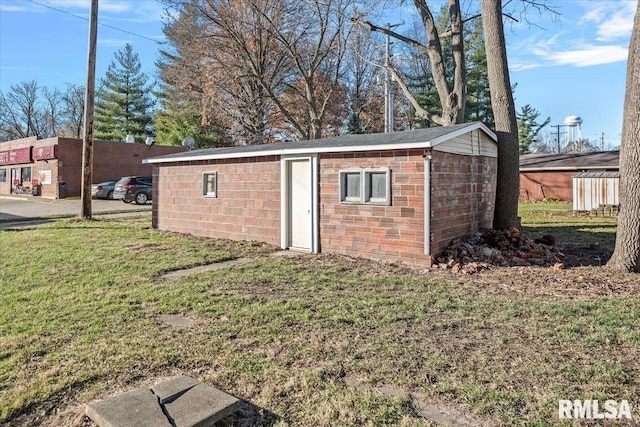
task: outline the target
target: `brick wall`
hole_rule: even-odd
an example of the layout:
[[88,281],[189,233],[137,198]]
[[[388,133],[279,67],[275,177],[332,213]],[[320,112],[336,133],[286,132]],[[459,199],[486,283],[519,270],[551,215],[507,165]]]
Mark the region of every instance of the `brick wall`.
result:
[[[321,252],[330,252],[381,260],[402,261],[413,264],[431,265],[431,257],[424,254],[424,168],[423,150],[319,154],[319,244]],[[153,226],[159,229],[207,237],[264,241],[279,246],[281,229],[280,194],[281,163],[278,156],[255,158],[197,161],[186,164],[164,164],[154,168]],[[436,255],[453,239],[492,225],[497,158],[466,156],[433,151],[431,163],[431,253]],[[346,204],[340,202],[340,171],[348,169],[383,169],[391,169],[391,202],[389,206],[366,204]],[[202,195],[202,173],[215,171],[218,175],[218,198],[207,198]]]
[[[0,145],[0,151],[30,147],[40,147],[57,145],[57,158],[53,159],[33,161],[29,163],[10,165],[0,165],[0,169],[6,169],[6,182],[0,182],[0,194],[11,194],[11,169],[31,168],[32,179],[38,179],[41,172],[46,171],[51,174],[51,184],[43,184],[41,188],[43,197],[58,198],[58,181],[65,181],[67,188],[67,196],[77,196],[81,195],[82,175],[82,140],[70,138],[51,138],[39,140],[33,137],[4,142]],[[144,158],[169,154],[184,151],[183,147],[155,146],[149,147],[143,144],[128,144],[120,142],[95,141],[93,155],[94,164],[93,173],[93,183],[98,183],[118,179],[123,176],[136,175],[151,175],[152,171],[151,165],[141,164]],[[32,183],[22,183],[26,186]]]
[[443,152],[433,151],[431,165],[431,227],[432,253],[436,254],[444,249],[453,239],[469,235],[482,228],[488,228],[492,226],[496,186],[497,158],[457,155]]
[[[319,213],[320,225],[320,247],[322,252],[332,252],[374,259],[395,261],[400,260],[408,263],[430,265],[430,257],[424,255],[424,163],[422,150],[404,151],[395,152],[343,153],[321,155],[319,159],[320,177],[319,182],[320,188]],[[341,204],[339,198],[339,170],[354,168],[387,168],[391,168],[391,206]]]
[[[93,184],[118,179],[124,176],[152,176],[152,165],[142,163],[142,159],[185,151],[183,147],[158,146],[147,146],[143,144],[128,144],[123,142],[95,141],[93,149]],[[81,195],[82,172],[82,141],[74,139],[59,138],[59,171],[58,180],[67,182],[67,195]]]
[[[280,246],[280,202],[280,162],[278,156],[265,157],[203,161],[186,164],[169,164],[154,168],[153,221],[154,228],[214,238],[226,238],[236,240],[257,240]],[[202,196],[204,172],[217,172],[218,182],[218,197],[212,198]]]
[[[18,171],[18,175],[21,176],[21,168],[27,167],[31,167],[32,179],[37,178],[38,174],[37,163],[45,164],[45,162],[31,162],[33,163],[19,164],[6,164],[0,165],[0,169],[4,170],[5,178],[4,182],[0,182],[0,194],[10,194],[12,187],[12,177],[11,173],[12,169],[16,169]],[[36,137],[29,137],[0,143],[0,151],[6,151],[31,147],[36,143]],[[31,187],[31,182],[23,182],[23,186],[27,187]]]

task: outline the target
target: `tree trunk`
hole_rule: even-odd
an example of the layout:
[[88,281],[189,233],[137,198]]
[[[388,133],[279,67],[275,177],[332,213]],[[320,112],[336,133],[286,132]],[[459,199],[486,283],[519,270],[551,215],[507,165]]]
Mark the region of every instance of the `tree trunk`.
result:
[[423,47],[430,60],[432,74],[442,108],[442,114],[436,122],[443,126],[464,122],[464,108],[466,100],[466,71],[464,61],[463,30],[463,21],[461,17],[459,0],[448,0],[448,5],[452,29],[452,42],[454,66],[453,89],[450,89],[447,79],[447,75],[440,38],[433,16],[425,0],[414,0],[414,4],[421,18],[429,43]]
[[621,146],[620,151],[620,209],[618,219],[616,242],[613,255],[607,266],[616,271],[625,272],[640,272],[640,60],[640,2],[636,11],[632,36],[629,48]]
[[495,229],[505,229],[511,226],[520,226],[517,214],[518,208],[519,184],[519,147],[515,106],[510,81],[502,17],[502,0],[482,0],[482,20],[484,32],[487,61],[487,70],[491,97],[491,101],[498,141],[498,164],[496,196],[493,225]]

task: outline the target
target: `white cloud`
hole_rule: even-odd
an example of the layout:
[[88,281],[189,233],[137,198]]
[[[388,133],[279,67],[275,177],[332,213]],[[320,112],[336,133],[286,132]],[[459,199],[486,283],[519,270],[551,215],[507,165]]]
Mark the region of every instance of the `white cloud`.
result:
[[[99,0],[99,19],[102,19],[103,13],[111,15],[112,19],[117,17],[120,20],[136,22],[142,22],[157,21],[161,19],[164,10],[162,5],[155,1],[151,0]],[[79,14],[82,16],[90,10],[91,0],[35,0],[37,3],[32,3],[25,0],[19,1],[6,1],[0,0],[0,11],[7,12],[47,12],[53,9],[73,14]]]
[[521,71],[538,68],[542,66],[542,64],[524,63],[516,63],[514,64],[509,66],[510,71]]
[[549,34],[548,30],[532,30],[530,36],[509,47],[511,69],[517,71],[540,67],[564,65],[578,67],[584,67],[626,61],[628,56],[628,44],[633,25],[636,1],[617,0],[610,1],[566,2],[567,6],[578,4],[586,8],[576,13],[567,13],[569,19],[564,22],[562,31]]
[[588,9],[584,15],[579,19],[579,24],[586,27],[591,25],[595,25],[596,40],[606,42],[629,38],[631,34],[633,26],[633,22],[637,1],[626,1],[605,1],[585,2],[584,4]]
[[591,45],[586,45],[577,49],[550,51],[545,52],[539,51],[538,56],[554,65],[571,65],[581,67],[591,66],[612,63],[626,60],[628,55],[627,47],[614,45],[599,46]]
[[115,39],[98,39],[98,44],[101,45],[105,46],[124,47],[128,42],[129,44],[133,43],[129,40]]
[[0,11],[5,12],[24,12],[29,10],[26,6],[21,6],[14,3],[8,3],[4,2],[6,3],[0,3]]

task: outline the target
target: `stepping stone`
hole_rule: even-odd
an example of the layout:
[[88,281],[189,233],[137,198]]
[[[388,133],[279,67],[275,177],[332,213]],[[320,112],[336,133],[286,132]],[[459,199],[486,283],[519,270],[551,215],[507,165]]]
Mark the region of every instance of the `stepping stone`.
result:
[[188,376],[178,376],[165,381],[155,384],[151,387],[151,391],[156,395],[161,405],[174,400],[182,394],[201,383],[197,380]]
[[209,427],[236,411],[240,408],[240,400],[214,387],[204,384],[193,378],[186,376],[179,376],[155,384],[150,388],[143,387],[102,400],[88,404],[86,408],[86,413],[99,427]]
[[231,414],[240,408],[240,401],[234,397],[211,386],[201,383],[181,394],[174,400],[165,404],[166,412],[175,424],[176,427],[206,427],[213,426],[213,424]]
[[157,318],[162,322],[170,326],[180,328],[184,327],[188,327],[192,325],[193,321],[187,317],[183,315],[177,314],[171,315],[158,315]]
[[148,388],[140,388],[99,401],[88,404],[86,408],[86,413],[99,427],[129,427],[133,426],[144,427],[171,427],[172,425],[164,413],[156,395]]

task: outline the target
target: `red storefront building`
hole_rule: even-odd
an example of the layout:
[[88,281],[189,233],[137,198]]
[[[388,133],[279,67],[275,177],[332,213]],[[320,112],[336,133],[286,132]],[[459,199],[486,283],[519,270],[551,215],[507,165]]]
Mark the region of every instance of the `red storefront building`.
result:
[[[69,196],[77,196],[81,195],[82,171],[82,140],[58,137],[38,140],[36,136],[0,143],[0,195],[25,194],[55,198],[63,198]],[[182,147],[130,144],[123,142],[95,141],[93,152],[93,182],[96,183],[118,179],[123,176],[142,175],[151,176],[152,167],[141,162],[145,158],[185,151]]]

